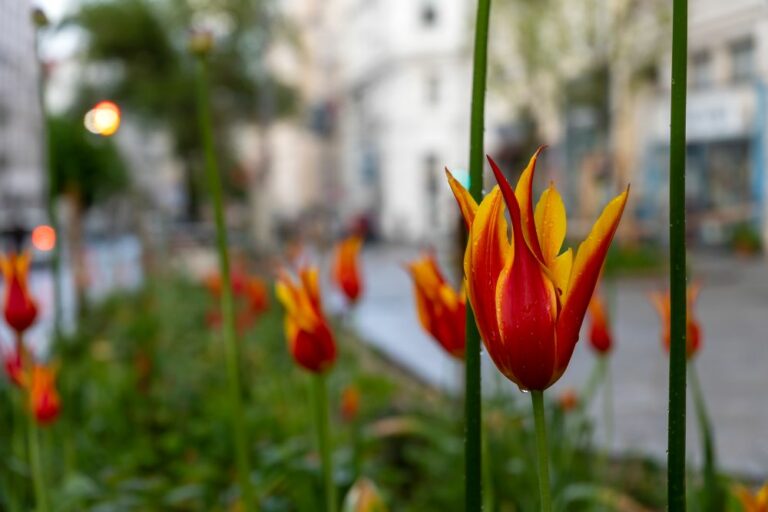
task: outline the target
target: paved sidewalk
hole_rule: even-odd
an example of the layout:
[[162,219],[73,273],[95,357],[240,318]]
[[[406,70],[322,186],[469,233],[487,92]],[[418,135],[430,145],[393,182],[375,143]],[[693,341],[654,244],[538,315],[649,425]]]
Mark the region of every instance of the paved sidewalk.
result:
[[[694,274],[703,284],[697,311],[703,327],[703,348],[696,363],[717,436],[718,453],[724,467],[761,478],[768,476],[768,264],[761,260],[754,261],[708,258],[693,258]],[[667,358],[661,348],[659,320],[648,301],[649,292],[667,286],[663,279],[634,279],[618,282],[614,316],[617,348],[612,360],[615,420],[613,449],[620,452],[640,452],[664,458],[666,448]],[[413,303],[411,283],[401,264],[417,255],[417,250],[404,248],[374,248],[365,251],[366,294],[356,314],[356,324],[365,338],[405,366],[431,383],[449,389],[458,389],[462,376],[461,367],[444,354],[420,328]],[[568,373],[549,393],[554,397],[565,387],[583,387],[591,372],[595,360],[583,340],[577,347]],[[689,452],[692,460],[698,460],[698,445],[692,407],[689,402]],[[484,355],[484,390],[500,384],[489,359]],[[505,381],[500,383],[517,395],[514,385]],[[605,438],[598,425],[598,440]]]

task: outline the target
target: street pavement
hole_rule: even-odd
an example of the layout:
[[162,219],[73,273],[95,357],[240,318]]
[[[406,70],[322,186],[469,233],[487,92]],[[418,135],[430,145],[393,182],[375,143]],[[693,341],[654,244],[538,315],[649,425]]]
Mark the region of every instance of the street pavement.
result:
[[[703,331],[703,347],[695,362],[715,430],[718,453],[724,468],[757,478],[768,477],[768,264],[763,260],[747,260],[711,255],[690,258],[693,277],[701,282],[702,289],[696,309]],[[666,450],[668,359],[661,346],[659,320],[648,299],[650,291],[666,289],[665,277],[621,279],[610,296],[617,348],[611,359],[614,419],[611,447],[613,452],[648,454],[662,460]],[[461,388],[462,368],[441,350],[420,327],[415,311],[410,280],[401,265],[419,253],[415,248],[369,248],[364,252],[365,295],[355,314],[354,322],[364,338],[401,365],[435,386],[454,391]],[[595,360],[583,335],[566,374],[548,393],[553,398],[567,388],[583,389],[593,370]],[[485,353],[483,359],[484,390],[508,389],[510,394],[520,393],[514,385],[500,378]],[[689,397],[688,454],[694,464],[700,460],[693,406]],[[601,413],[602,397],[598,395],[592,403],[597,425],[597,443],[606,444]]]

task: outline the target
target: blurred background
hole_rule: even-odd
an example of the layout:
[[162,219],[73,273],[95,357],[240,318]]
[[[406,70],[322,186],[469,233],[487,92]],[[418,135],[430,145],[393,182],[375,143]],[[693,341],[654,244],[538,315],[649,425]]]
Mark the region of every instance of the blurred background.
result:
[[[402,263],[429,246],[458,272],[462,224],[442,169],[467,182],[473,5],[469,0],[44,0],[37,2],[0,0],[0,233],[4,250],[36,231],[34,285],[44,301],[52,302],[54,290],[47,253],[53,236],[63,247],[65,324],[73,327],[79,306],[119,289],[133,289],[166,264],[200,276],[215,268],[212,215],[205,184],[195,111],[195,66],[186,48],[190,30],[210,30],[216,43],[211,56],[212,103],[219,162],[224,176],[233,248],[265,261],[301,244],[325,249],[342,233],[364,230],[370,242],[363,253],[368,295],[353,320],[364,337],[430,384],[457,390],[460,371],[420,332]],[[666,441],[666,358],[659,347],[660,327],[646,295],[665,288],[671,2],[663,0],[494,0],[492,23],[485,149],[514,180],[539,144],[549,145],[538,170],[537,189],[554,179],[567,204],[571,245],[584,237],[607,200],[631,182],[631,197],[609,265],[612,313],[617,330],[615,449],[663,455]],[[693,278],[703,283],[699,312],[705,335],[700,364],[725,466],[754,475],[768,475],[768,411],[764,405],[768,271],[761,253],[768,236],[768,98],[768,3],[764,0],[691,0],[690,13],[687,200]],[[563,386],[585,382],[591,366],[581,346]],[[32,335],[40,351],[45,351],[50,324],[42,323]],[[47,224],[51,207],[62,221],[57,232],[35,230]],[[45,12],[46,22],[29,16],[34,6]]]

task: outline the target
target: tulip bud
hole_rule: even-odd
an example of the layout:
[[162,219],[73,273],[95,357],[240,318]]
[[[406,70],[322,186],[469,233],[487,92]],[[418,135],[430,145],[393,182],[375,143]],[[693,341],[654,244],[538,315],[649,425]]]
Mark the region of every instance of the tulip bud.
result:
[[579,404],[579,400],[578,395],[575,390],[569,388],[563,391],[560,395],[558,399],[558,405],[564,412],[568,412],[573,410],[577,408]]
[[39,7],[35,7],[32,11],[32,20],[34,25],[39,28],[43,28],[47,27],[50,23],[48,18],[45,12]]
[[22,387],[23,383],[23,364],[22,349],[14,348],[11,352],[5,353],[3,357],[4,368],[6,375],[11,383],[18,387]]
[[4,305],[4,315],[7,322],[18,335],[23,334],[36,320],[38,311],[36,303],[29,294],[28,285],[28,273],[30,261],[29,253],[24,252],[20,255],[13,253],[6,257],[0,256],[0,264],[5,280],[6,291]]
[[359,412],[360,402],[360,394],[356,386],[350,385],[342,391],[341,406],[341,414],[344,421],[351,422],[357,418]]
[[55,371],[47,366],[34,366],[29,387],[29,400],[30,408],[37,422],[42,425],[51,424],[56,420],[60,412],[60,399],[57,391],[55,387]]

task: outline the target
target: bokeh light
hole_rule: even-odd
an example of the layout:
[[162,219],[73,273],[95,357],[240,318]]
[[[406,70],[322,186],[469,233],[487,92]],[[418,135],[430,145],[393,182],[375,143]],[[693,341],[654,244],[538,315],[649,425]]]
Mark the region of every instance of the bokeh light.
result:
[[47,252],[52,250],[55,246],[56,242],[56,233],[53,227],[46,225],[39,225],[33,229],[31,236],[31,240],[34,247],[38,250]]
[[85,114],[84,122],[86,129],[92,133],[104,136],[111,136],[118,130],[120,123],[121,116],[119,107],[114,103],[110,101],[103,101],[98,103],[90,110]]

